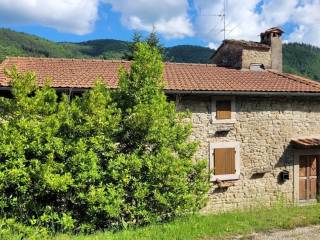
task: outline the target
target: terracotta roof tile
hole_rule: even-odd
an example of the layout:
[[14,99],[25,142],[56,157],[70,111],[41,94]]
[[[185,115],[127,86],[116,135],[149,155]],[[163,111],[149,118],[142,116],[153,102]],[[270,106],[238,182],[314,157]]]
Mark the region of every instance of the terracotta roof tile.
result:
[[320,140],[319,136],[315,136],[317,137],[308,137],[293,139],[291,141],[291,145],[292,143],[294,147],[299,148],[309,148],[320,147]]
[[[314,93],[320,93],[320,83],[307,79],[287,74],[281,74],[270,71],[258,71],[260,72],[246,71],[217,67],[211,64],[189,64],[165,63],[164,76],[165,90],[188,91],[223,91],[246,92],[291,92]],[[8,57],[0,66],[0,87],[8,87],[10,84],[10,80],[4,76],[4,68],[9,68],[16,64],[18,71],[25,71],[32,70],[37,74],[39,85],[43,84],[48,77],[52,80],[52,86],[58,88],[90,88],[96,79],[100,77],[104,80],[109,87],[116,88],[118,81],[118,70],[122,66],[129,70],[131,62],[125,61],[97,60],[65,59],[14,57]]]

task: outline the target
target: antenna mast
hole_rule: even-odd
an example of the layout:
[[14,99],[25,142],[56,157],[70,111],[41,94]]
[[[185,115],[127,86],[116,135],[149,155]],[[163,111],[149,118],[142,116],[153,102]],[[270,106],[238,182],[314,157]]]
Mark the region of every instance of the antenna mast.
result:
[[223,21],[223,27],[224,37],[224,41],[226,38],[226,12],[227,4],[227,0],[224,0],[223,15],[222,13]]
[[[227,10],[228,6],[227,1],[229,0],[222,0],[224,1],[223,4],[223,9],[222,13],[219,14],[200,14],[200,16],[218,17],[222,18],[223,24],[223,28],[219,31],[222,32],[223,32],[223,40],[227,39],[226,38],[227,27],[226,20]],[[216,28],[215,26],[210,32],[214,31]],[[201,9],[200,8],[200,13],[201,13]],[[233,31],[232,29],[231,31]]]

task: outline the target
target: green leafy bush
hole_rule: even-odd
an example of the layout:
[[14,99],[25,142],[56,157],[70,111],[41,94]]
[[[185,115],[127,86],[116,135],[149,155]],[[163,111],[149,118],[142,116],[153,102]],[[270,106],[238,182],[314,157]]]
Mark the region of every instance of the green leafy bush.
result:
[[0,239],[3,240],[43,240],[50,239],[50,236],[46,228],[42,227],[32,226],[27,226],[18,222],[15,221],[17,220],[10,218],[12,219],[0,219]]
[[47,84],[41,88],[36,85],[36,76],[32,73],[20,73],[13,69],[6,72],[12,80],[12,98],[1,98],[0,149],[0,214],[6,218],[12,218],[22,224],[44,227],[54,232],[62,232],[73,231],[90,232],[97,229],[117,229],[132,225],[138,225],[156,221],[161,221],[199,209],[204,202],[207,190],[207,175],[204,163],[192,164],[192,157],[196,150],[196,144],[187,140],[192,127],[184,122],[185,113],[177,113],[174,104],[167,101],[162,88],[162,63],[159,53],[145,44],[139,44],[130,72],[120,71],[121,78],[119,90],[112,92],[99,81],[94,88],[79,96],[72,97],[66,94],[59,94]]

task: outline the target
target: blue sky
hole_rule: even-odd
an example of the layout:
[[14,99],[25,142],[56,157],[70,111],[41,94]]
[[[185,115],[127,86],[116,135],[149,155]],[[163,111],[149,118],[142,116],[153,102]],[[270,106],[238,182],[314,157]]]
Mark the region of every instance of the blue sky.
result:
[[[220,44],[223,38],[222,27],[222,17],[216,16],[222,13],[224,0],[101,0],[16,0],[14,5],[10,0],[0,0],[0,27],[7,27],[12,29],[37,35],[55,41],[70,41],[77,42],[93,39],[110,38],[130,41],[133,31],[137,30],[146,35],[154,27],[160,35],[162,43],[167,46],[182,44],[189,44],[207,46],[215,48]],[[280,26],[285,30],[284,41],[291,42],[304,42],[320,46],[320,0],[227,0],[227,38],[251,40],[258,40],[258,34],[269,27]]]

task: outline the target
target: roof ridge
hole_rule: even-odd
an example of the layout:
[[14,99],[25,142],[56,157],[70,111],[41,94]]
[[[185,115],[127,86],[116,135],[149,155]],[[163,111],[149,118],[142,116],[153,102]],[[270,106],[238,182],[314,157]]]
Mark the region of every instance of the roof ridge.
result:
[[270,47],[270,45],[256,41],[247,40],[241,39],[226,39],[222,42],[225,43],[233,43],[248,44],[252,44],[256,45],[255,47],[271,48]]
[[10,59],[28,59],[43,60],[54,61],[58,60],[67,61],[85,61],[102,62],[120,62],[118,63],[132,62],[127,60],[122,60],[104,59],[86,58],[67,58],[43,57],[39,57],[21,56],[6,56],[5,60],[3,62]]
[[[13,59],[30,59],[41,60],[54,61],[58,60],[67,61],[84,61],[103,62],[110,62],[129,63],[134,61],[125,60],[121,60],[105,59],[85,58],[65,58],[45,57],[41,57],[23,56],[7,56],[4,61],[6,60]],[[204,66],[217,67],[217,65],[216,64],[206,63],[187,63],[171,62],[167,62],[167,61],[163,63],[167,65],[179,65]]]
[[300,76],[293,74],[287,73],[287,75],[293,79],[296,79],[302,82],[305,82],[306,84],[310,84],[317,87],[320,87],[320,83],[315,80],[310,79]]
[[184,65],[199,66],[217,67],[217,65],[216,64],[206,63],[189,63],[173,62],[164,62],[165,65]]
[[320,90],[320,83],[314,80],[306,79],[308,78],[303,78],[303,77],[292,74],[286,73],[286,74],[275,71],[271,69],[268,69],[268,71],[272,73],[280,76],[285,77],[291,80],[297,81],[297,82],[301,83],[315,87],[319,88]]
[[261,42],[249,40],[241,39],[234,39],[230,38],[232,39],[225,39],[224,42],[231,42],[229,41],[236,42],[245,42],[256,43],[266,45],[266,44],[261,43]]

